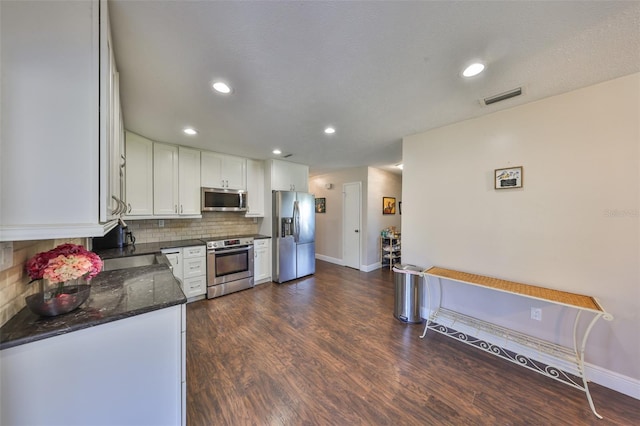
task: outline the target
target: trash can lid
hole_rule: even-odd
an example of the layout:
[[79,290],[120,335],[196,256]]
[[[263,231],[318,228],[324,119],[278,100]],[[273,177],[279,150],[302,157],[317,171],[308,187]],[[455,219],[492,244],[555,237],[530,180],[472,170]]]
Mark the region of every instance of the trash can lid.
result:
[[393,269],[394,272],[420,275],[424,272],[424,268],[419,267],[414,265],[406,264],[399,264],[401,265],[394,266]]

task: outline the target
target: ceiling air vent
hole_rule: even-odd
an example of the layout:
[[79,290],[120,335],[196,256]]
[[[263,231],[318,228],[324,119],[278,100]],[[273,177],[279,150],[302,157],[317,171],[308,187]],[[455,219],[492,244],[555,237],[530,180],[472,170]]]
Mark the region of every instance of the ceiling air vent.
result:
[[484,105],[488,105],[508,99],[518,96],[522,94],[522,87],[518,87],[518,88],[489,97],[483,99],[482,102]]

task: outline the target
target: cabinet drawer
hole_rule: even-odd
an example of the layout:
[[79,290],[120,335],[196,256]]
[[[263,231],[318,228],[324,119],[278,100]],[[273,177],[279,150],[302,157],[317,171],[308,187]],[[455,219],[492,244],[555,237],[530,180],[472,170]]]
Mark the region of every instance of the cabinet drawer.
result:
[[254,240],[254,246],[255,248],[264,247],[268,247],[269,245],[269,239],[258,239]]
[[186,279],[206,275],[206,258],[183,258],[183,278]]
[[183,250],[183,257],[184,259],[200,257],[206,257],[206,246],[202,246],[184,247]]
[[183,290],[187,299],[195,296],[204,295],[206,292],[206,276],[202,276],[200,277],[190,278],[184,279],[183,284]]

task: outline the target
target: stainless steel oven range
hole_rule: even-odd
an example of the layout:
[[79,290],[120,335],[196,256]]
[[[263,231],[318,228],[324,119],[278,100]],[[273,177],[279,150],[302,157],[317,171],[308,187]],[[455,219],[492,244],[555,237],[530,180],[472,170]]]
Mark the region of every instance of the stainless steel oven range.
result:
[[239,237],[207,242],[207,298],[209,299],[221,296],[237,291],[243,290],[254,286],[254,256],[253,237]]

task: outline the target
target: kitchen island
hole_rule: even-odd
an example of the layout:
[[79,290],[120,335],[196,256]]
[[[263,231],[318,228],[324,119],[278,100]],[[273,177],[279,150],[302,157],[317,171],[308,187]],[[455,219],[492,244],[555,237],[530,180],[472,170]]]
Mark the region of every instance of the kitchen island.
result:
[[185,355],[186,299],[167,264],[157,264],[133,268],[101,272],[92,281],[91,297],[79,308],[67,314],[51,318],[41,318],[25,308],[0,328],[0,424],[64,425],[174,425],[185,424],[186,406]]

